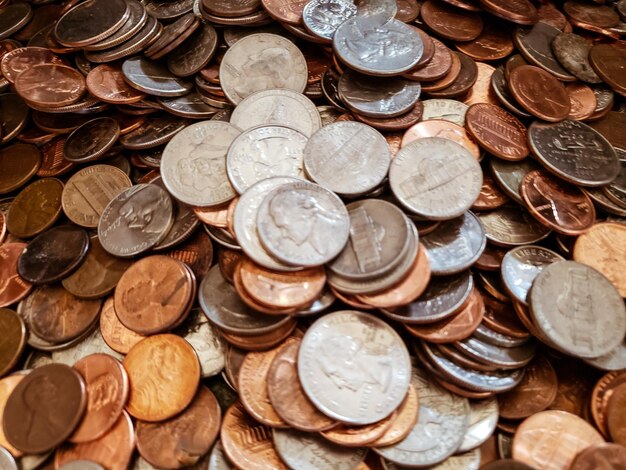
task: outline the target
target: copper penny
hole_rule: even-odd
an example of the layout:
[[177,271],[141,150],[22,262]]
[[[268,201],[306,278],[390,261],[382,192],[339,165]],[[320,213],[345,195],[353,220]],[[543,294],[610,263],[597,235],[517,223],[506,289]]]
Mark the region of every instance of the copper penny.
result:
[[125,470],[129,466],[135,446],[135,435],[132,421],[128,414],[123,411],[113,426],[106,434],[95,440],[78,444],[66,444],[57,449],[54,459],[55,468],[64,468],[69,467],[73,464],[78,466],[71,468],[82,468],[86,470],[85,461],[93,462],[108,470]]
[[[0,423],[2,421],[6,407],[7,400],[13,391],[26,375],[18,374],[14,374],[0,380]],[[21,451],[12,446],[7,440],[3,426],[0,426],[0,445],[11,453],[13,457],[18,458],[24,454]]]
[[5,338],[0,344],[0,377],[6,375],[16,364],[20,358],[25,346],[27,333],[24,321],[15,311],[5,308],[0,308],[0,337]]
[[234,287],[241,300],[250,308],[259,312],[269,315],[288,315],[296,313],[302,306],[279,308],[266,305],[259,302],[248,293],[241,279],[241,263],[235,270],[233,278]]
[[7,230],[13,235],[20,238],[31,238],[53,225],[60,215],[61,211],[61,198],[64,185],[60,180],[53,178],[45,178],[36,181],[25,188],[19,193],[11,205],[7,215]]
[[472,41],[478,37],[482,31],[483,25],[482,17],[478,14],[451,7],[443,3],[432,0],[427,0],[422,6],[420,10],[420,15],[425,24],[440,36],[453,41]]
[[485,172],[483,175],[483,182],[480,194],[478,198],[471,207],[472,211],[489,210],[495,209],[504,205],[510,201],[509,197],[505,193],[501,191],[490,173]]
[[543,120],[551,122],[558,122],[567,118],[571,109],[569,96],[563,84],[548,72],[538,67],[527,65],[522,65],[510,71],[508,84],[511,92],[517,101],[526,111]]
[[40,168],[37,173],[37,176],[44,177],[53,177],[62,175],[73,169],[76,165],[64,158],[63,150],[66,139],[65,137],[58,137],[42,146],[41,151],[43,155],[43,160]]
[[[584,365],[571,359],[560,358],[552,363],[557,373],[558,383],[558,387],[557,396],[554,402],[550,405],[549,409],[566,411],[582,417],[585,416],[589,421],[589,405],[592,397],[592,391],[594,384],[595,371],[590,367]],[[592,412],[595,401],[592,401]]]
[[573,414],[561,411],[542,411],[525,420],[516,431],[513,442],[513,458],[534,467],[538,467],[548,470],[561,470],[569,467],[578,453],[592,445],[604,443],[604,439],[591,425]]
[[468,134],[464,128],[452,122],[440,119],[430,119],[432,120],[423,121],[413,126],[406,131],[403,136],[401,146],[404,147],[411,142],[419,139],[431,137],[439,137],[451,140],[465,147],[477,161],[480,157],[480,149],[472,137]]
[[457,55],[461,64],[461,70],[457,78],[447,87],[438,91],[432,91],[428,94],[433,98],[453,98],[466,94],[474,85],[478,78],[478,67],[475,61],[466,55],[460,52],[452,52],[453,55]]
[[485,309],[483,297],[477,289],[474,289],[470,295],[468,302],[460,311],[451,318],[424,325],[405,325],[408,331],[413,335],[433,343],[448,343],[461,340],[470,336],[476,329],[480,323],[483,317]]
[[468,131],[480,145],[492,154],[500,158],[511,161],[523,160],[529,153],[526,127],[516,118],[508,112],[497,106],[485,103],[479,103],[469,107],[466,114],[466,126]]
[[462,98],[463,103],[469,106],[478,103],[486,103],[499,106],[501,104],[492,88],[492,78],[496,70],[493,66],[482,62],[476,62],[477,72],[477,76],[476,81],[468,92]]
[[430,93],[431,92],[435,92],[446,88],[452,84],[459,76],[461,72],[461,62],[459,56],[451,52],[451,56],[452,62],[450,68],[444,76],[439,79],[427,82],[422,84],[422,91]]
[[570,100],[570,113],[567,119],[580,120],[585,120],[592,116],[595,112],[597,103],[595,94],[589,86],[581,83],[567,83],[565,88]]
[[41,152],[36,146],[28,144],[17,143],[12,145],[4,147],[0,150],[0,166],[2,169],[0,176],[0,194],[4,194],[16,190],[22,186],[39,170],[41,163]]
[[455,44],[457,49],[475,60],[482,61],[487,61],[503,59],[511,54],[515,48],[510,33],[505,27],[493,22],[487,22],[484,26],[479,36],[473,40],[468,42],[460,42]]
[[302,21],[302,14],[307,1],[299,0],[260,0],[264,8],[270,16],[281,23],[285,23],[297,26],[301,25]]
[[115,289],[115,312],[122,323],[128,328],[140,334],[148,335],[166,331],[179,324],[186,313],[192,295],[193,279],[182,262],[163,255],[157,255],[144,258],[132,265],[121,277]]
[[480,258],[476,261],[475,265],[478,269],[490,271],[499,271],[501,267],[501,262],[507,251],[504,249],[492,244],[488,243]]
[[568,22],[565,16],[553,3],[548,2],[542,4],[538,6],[538,10],[539,20],[556,28],[562,31],[566,31],[568,28],[571,32],[571,26]]
[[539,170],[535,170],[528,173],[524,178],[520,186],[521,195],[531,214],[541,223],[559,233],[566,235],[578,235],[588,230],[593,224],[595,220],[595,209],[593,203],[587,194],[574,185],[565,182],[545,172]]
[[600,77],[604,81],[616,91],[623,95],[626,94],[626,81],[623,71],[626,64],[626,50],[618,48],[608,44],[600,44],[592,47],[589,56],[591,66]]
[[151,422],[164,420],[172,417],[184,410],[194,398],[197,390],[200,378],[200,366],[196,353],[190,344],[178,336],[170,334],[161,334],[148,337],[135,345],[129,352],[124,360],[123,364],[128,373],[130,384],[130,397],[126,409],[130,414],[138,419]]
[[85,381],[87,393],[87,406],[82,421],[69,439],[73,443],[89,442],[100,438],[112,428],[121,416],[129,394],[129,385],[127,373],[121,363],[111,356],[101,353],[96,353],[85,357],[76,362],[73,367],[79,372]]
[[213,257],[213,248],[210,237],[202,230],[199,230],[186,241],[164,254],[185,263],[192,271],[197,279],[200,279],[206,275],[210,269]]
[[609,435],[614,442],[623,446],[626,444],[626,418],[624,411],[626,408],[626,384],[622,384],[614,388],[613,392],[608,402],[606,423]]
[[15,303],[27,296],[30,292],[32,288],[32,284],[21,277],[18,272],[17,267],[19,257],[26,247],[26,243],[5,243],[0,246],[0,307],[5,307]]
[[50,451],[68,438],[79,422],[86,407],[86,395],[84,381],[77,371],[65,364],[48,364],[33,370],[17,385],[7,400],[3,417],[3,424],[8,442],[21,451],[28,454],[38,454]]
[[312,432],[322,431],[335,425],[335,421],[323,414],[313,405],[304,392],[300,383],[297,370],[297,357],[300,344],[300,339],[294,339],[287,342],[278,352],[271,363],[267,378],[269,399],[278,415],[290,426],[301,431]]
[[356,426],[341,424],[329,430],[321,432],[321,435],[332,443],[346,447],[362,447],[371,444],[383,436],[390,427],[395,418],[398,413],[394,411],[391,415],[384,419],[368,425]]
[[49,49],[41,47],[25,47],[12,50],[3,56],[0,66],[2,74],[9,82],[14,83],[18,75],[36,65],[47,64],[64,64],[64,61]]
[[580,0],[568,0],[563,5],[563,9],[566,15],[573,21],[592,25],[601,28],[610,28],[619,24],[619,16],[615,11],[607,6],[588,3]]
[[383,447],[396,444],[406,438],[412,430],[417,422],[419,411],[419,398],[416,390],[413,385],[410,385],[406,397],[395,413],[390,426],[383,435],[370,445],[374,447]]
[[219,16],[229,18],[234,18],[246,16],[256,12],[261,6],[260,0],[244,0],[234,4],[227,0],[204,0],[202,3],[202,8],[209,13]]
[[27,25],[14,35],[15,39],[22,41],[28,41],[38,32],[45,27],[55,22],[59,18],[62,9],[60,5],[44,5],[33,10],[33,16]]
[[225,413],[221,429],[221,441],[224,451],[230,462],[234,463],[239,468],[250,470],[285,470],[289,469],[282,462],[273,444],[271,430],[272,429],[257,422],[249,416],[240,402],[236,402]]
[[227,228],[227,216],[230,203],[227,203],[210,207],[193,207],[193,211],[201,222],[213,226],[223,228]]
[[147,423],[140,420],[137,424],[137,445],[140,455],[147,461],[158,468],[179,468],[194,465],[209,451],[219,432],[221,417],[220,406],[214,394],[206,386],[200,386],[194,399],[191,403],[182,413],[171,419],[157,423]]
[[41,64],[32,66],[17,76],[14,83],[17,93],[27,102],[43,108],[64,106],[73,104],[80,100],[86,89],[85,80],[82,74],[73,68],[64,65],[54,64]]
[[529,0],[516,0],[513,2],[506,0],[479,0],[481,6],[488,12],[502,19],[523,25],[530,25],[535,24],[538,20],[538,13],[536,8]]
[[590,446],[578,454],[570,466],[570,470],[595,470],[603,468],[608,470],[613,469],[617,470],[623,468],[626,461],[626,447],[618,444],[610,443],[605,443]]
[[416,66],[416,69],[425,65],[432,59],[435,52],[435,44],[432,37],[425,32],[421,29],[416,27],[417,26],[412,26],[415,31],[419,34],[423,44],[423,50],[422,55]]
[[109,297],[104,303],[101,310],[99,327],[104,340],[110,348],[121,354],[127,354],[133,346],[145,338],[145,337],[125,327],[119,320],[114,309],[114,301],[113,297]]
[[437,80],[445,76],[449,71],[452,65],[452,55],[447,46],[437,39],[431,37],[431,39],[434,44],[434,52],[432,58],[427,62],[410,71],[403,74],[403,76],[409,79],[417,81],[432,81]]

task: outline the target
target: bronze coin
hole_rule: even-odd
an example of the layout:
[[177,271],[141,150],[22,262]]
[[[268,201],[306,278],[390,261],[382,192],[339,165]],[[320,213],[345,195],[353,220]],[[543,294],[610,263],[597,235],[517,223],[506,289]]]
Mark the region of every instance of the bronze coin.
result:
[[86,408],[86,393],[84,381],[78,372],[69,366],[61,364],[48,364],[34,370],[23,379],[12,392],[7,401],[3,418],[4,428],[8,442],[21,451],[28,454],[40,454],[51,450],[67,439],[77,426]]
[[538,13],[536,8],[529,0],[517,0],[513,2],[505,0],[479,0],[481,6],[488,12],[502,19],[523,25],[531,25],[537,23],[538,19]]
[[3,75],[9,82],[14,83],[18,75],[36,65],[45,64],[65,64],[62,59],[47,48],[39,47],[26,47],[13,50],[4,55],[0,64],[0,69]]
[[135,103],[145,98],[146,94],[139,91],[127,84],[123,77],[121,67],[110,64],[103,64],[92,69],[86,77],[86,85],[90,93],[105,102],[116,104],[126,104]]
[[510,304],[504,303],[488,295],[484,295],[483,298],[485,306],[484,323],[491,329],[504,335],[512,336],[516,338],[529,338],[530,334],[520,321]]
[[200,378],[200,366],[196,353],[190,344],[178,336],[170,334],[160,334],[146,338],[133,346],[125,358],[123,364],[128,373],[130,384],[130,396],[127,406],[127,411],[139,420],[152,422],[165,420],[178,414],[190,404],[196,393]]
[[76,129],[68,136],[64,146],[64,157],[68,160],[74,163],[84,163],[99,159],[114,145],[120,134],[120,128],[118,123],[115,119],[108,117],[101,117],[88,121]]
[[487,22],[484,26],[479,36],[473,40],[468,42],[459,42],[454,45],[458,50],[475,60],[480,61],[487,61],[503,59],[511,54],[515,48],[509,31],[504,27],[494,22]]
[[65,137],[60,137],[54,139],[42,146],[41,151],[43,154],[43,160],[40,168],[37,173],[37,176],[44,177],[54,177],[62,175],[68,172],[74,168],[75,164],[69,161],[64,158],[63,149],[65,141]]
[[58,5],[44,5],[33,10],[33,16],[30,20],[27,25],[14,35],[15,39],[25,42],[29,40],[38,32],[45,27],[55,22],[60,16],[62,8]]
[[557,122],[566,119],[570,112],[570,100],[563,84],[548,72],[535,66],[525,65],[513,69],[509,76],[509,86],[511,92],[520,105],[530,113],[539,118],[551,122]]
[[0,143],[6,143],[18,135],[24,128],[28,121],[29,107],[20,98],[17,94],[13,93],[0,94]]
[[452,84],[459,76],[461,71],[461,62],[459,56],[457,54],[451,53],[452,62],[451,66],[446,75],[441,78],[437,80],[430,81],[426,83],[422,84],[422,90],[429,93],[441,90],[446,88]]
[[32,183],[20,192],[12,203],[7,215],[7,228],[10,233],[20,238],[30,238],[42,232],[51,226],[58,218],[61,212],[61,197],[63,189],[63,184],[60,180],[52,178],[45,178]]
[[591,65],[597,74],[610,86],[618,92],[622,94],[626,94],[626,78],[623,72],[626,65],[626,50],[620,49],[608,44],[600,44],[592,47],[589,53],[589,60]]
[[481,470],[532,470],[536,467],[532,467],[522,462],[516,460],[510,459],[498,459],[484,466],[481,466]]
[[16,91],[27,103],[31,103],[38,107],[51,108],[69,105],[78,102],[86,90],[85,79],[81,73],[74,69],[64,65],[46,63],[32,66],[17,76],[14,84]]
[[202,0],[202,8],[209,13],[218,16],[230,18],[236,18],[245,16],[257,12],[261,7],[261,0],[244,0],[234,3],[227,0]]
[[568,0],[563,5],[563,9],[565,13],[572,21],[592,25],[598,28],[610,28],[616,26],[620,20],[619,15],[612,9],[604,5],[590,4],[580,0]]
[[411,80],[420,81],[432,81],[437,80],[445,76],[449,71],[452,65],[452,54],[445,44],[435,38],[431,38],[431,40],[434,44],[434,52],[432,58],[427,62],[422,65],[419,65],[414,69],[404,73],[403,76]]
[[421,5],[420,14],[421,18],[427,26],[441,37],[454,41],[471,41],[477,38],[481,33],[483,26],[482,17],[478,14],[451,7],[443,3],[432,0],[428,0]]
[[614,388],[613,392],[608,402],[606,423],[609,434],[614,442],[623,446],[626,444],[626,418],[624,411],[626,408],[626,384],[622,384]]
[[218,37],[214,28],[208,24],[202,24],[198,30],[182,44],[177,48],[176,53],[168,56],[167,61],[168,69],[177,76],[182,77],[186,77],[195,74],[206,67],[214,55],[218,44]]
[[476,261],[475,265],[478,269],[492,271],[499,271],[501,267],[501,262],[507,251],[504,249],[490,243],[487,243],[485,249],[481,255],[481,257]]
[[[123,26],[130,14],[128,3],[123,0],[91,0],[80,3],[64,13],[55,26],[54,33],[55,39],[63,45],[71,47],[79,47],[95,43],[110,36]],[[94,18],[99,19],[94,22]]]
[[566,235],[578,235],[587,231],[595,221],[595,208],[590,198],[584,192],[574,185],[565,182],[545,172],[538,170],[534,170],[525,176],[520,186],[520,190],[525,203],[532,215],[541,223],[559,233]]
[[383,436],[389,430],[398,413],[394,411],[391,415],[377,422],[367,425],[358,426],[343,424],[341,423],[329,430],[320,433],[324,438],[333,443],[345,447],[361,447],[372,444]]
[[88,330],[97,320],[101,304],[100,300],[83,300],[77,298],[58,285],[36,288],[20,305],[19,312],[23,317],[32,332],[40,338],[51,343],[56,344],[67,342],[79,337]]
[[114,309],[114,301],[113,297],[108,297],[104,303],[101,310],[99,326],[103,339],[110,348],[121,354],[127,354],[131,348],[145,337],[125,327],[119,320]]
[[3,170],[0,173],[0,194],[4,194],[16,190],[25,184],[39,170],[41,163],[41,153],[35,145],[17,143],[0,149],[0,166]]
[[496,70],[493,66],[482,62],[476,62],[477,72],[477,76],[476,81],[469,90],[462,98],[463,103],[469,106],[478,103],[485,103],[500,106],[501,103],[493,90],[491,84],[493,76]]
[[33,13],[32,8],[29,4],[20,2],[7,5],[5,1],[0,6],[0,39],[3,39],[22,29],[29,21],[32,17]]
[[539,21],[543,22],[557,28],[562,31],[567,32],[571,32],[572,27],[568,22],[564,14],[557,8],[555,4],[551,3],[539,4],[538,9]]
[[161,34],[149,47],[144,50],[145,54],[152,59],[156,60],[162,57],[170,51],[170,45],[174,43],[179,44],[196,30],[199,25],[199,19],[192,13],[187,13],[179,18],[175,21],[165,26]]
[[20,256],[18,263],[18,271],[21,277],[35,285],[48,284],[58,281],[68,276],[79,267],[87,254],[89,247],[89,237],[86,231],[74,226],[66,225],[51,228],[40,234],[29,243]]
[[[12,374],[0,380],[0,423],[2,422],[7,400],[17,385],[22,381],[26,374]],[[4,449],[8,450],[13,457],[18,458],[22,456],[24,453],[14,447],[7,441],[3,426],[0,425],[0,444]]]
[[80,373],[86,385],[87,397],[87,408],[81,422],[69,439],[73,443],[89,442],[100,438],[112,428],[121,416],[129,394],[129,383],[127,374],[121,363],[109,355],[101,353],[97,353],[86,356],[75,363],[73,367]]
[[431,137],[439,137],[451,140],[459,144],[468,150],[475,159],[479,161],[480,155],[480,149],[473,138],[466,132],[465,128],[447,120],[439,119],[430,119],[416,124],[407,130],[403,136],[401,146],[403,147],[407,145],[411,142],[419,139]]
[[210,450],[219,432],[221,417],[220,406],[214,394],[206,386],[200,386],[195,397],[189,406],[180,414],[173,418],[157,423],[150,423],[138,421],[136,430],[138,451],[145,460],[158,468],[178,468],[194,465]]
[[421,120],[423,112],[423,104],[419,100],[412,110],[405,114],[392,118],[374,118],[365,116],[355,113],[354,117],[358,120],[375,128],[381,131],[397,131],[406,129],[412,126]]
[[570,470],[595,470],[603,468],[614,470],[618,470],[625,467],[626,457],[626,447],[618,444],[610,443],[604,443],[590,446],[578,454],[570,466]]
[[[164,254],[185,263],[192,271],[197,279],[203,278],[208,272],[211,266],[213,255],[213,249],[210,238],[204,231],[198,230],[191,238],[172,250],[165,253]],[[220,250],[220,255],[223,253]]]
[[453,98],[462,95],[471,89],[476,82],[478,77],[478,68],[475,61],[461,52],[453,52],[451,53],[457,55],[460,60],[461,66],[461,70],[459,74],[452,84],[441,90],[434,92],[430,91],[429,95],[434,98]]
[[169,20],[174,19],[192,10],[193,6],[193,2],[186,0],[167,1],[155,0],[146,1],[146,9],[149,15],[160,20]]
[[568,119],[579,120],[586,120],[594,114],[596,109],[596,95],[590,87],[581,83],[568,83],[565,87],[569,96],[571,109]]
[[22,278],[19,274],[17,268],[19,257],[26,247],[26,243],[5,243],[0,246],[0,307],[5,307],[15,303],[27,296],[30,292],[32,288],[32,284]]
[[21,355],[24,349],[26,341],[26,326],[23,320],[15,311],[5,308],[0,308],[0,336],[5,339],[0,344],[0,376],[4,376],[15,366]]
[[272,18],[281,23],[285,23],[289,25],[299,26],[302,22],[302,13],[307,2],[294,0],[261,0],[263,7]]
[[[510,201],[509,197],[503,192],[499,188],[492,176],[488,173],[483,173],[483,182],[479,196],[470,209],[474,211],[495,209],[504,205]],[[485,253],[483,252],[482,258]]]

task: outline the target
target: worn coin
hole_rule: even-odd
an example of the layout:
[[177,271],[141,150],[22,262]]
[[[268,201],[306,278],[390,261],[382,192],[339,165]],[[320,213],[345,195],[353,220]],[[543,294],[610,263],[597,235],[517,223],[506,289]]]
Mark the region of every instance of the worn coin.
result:
[[2,175],[0,175],[0,194],[4,194],[12,191],[22,186],[39,170],[41,163],[41,153],[34,145],[19,143],[0,148],[0,164],[3,168]]
[[609,85],[618,92],[622,94],[626,93],[626,82],[621,72],[626,62],[626,53],[622,50],[607,44],[601,45],[599,44],[592,47],[589,53],[589,60],[596,73]]
[[64,146],[64,158],[74,163],[84,163],[96,160],[103,156],[115,143],[120,134],[120,127],[118,123],[115,119],[108,117],[100,117],[87,122],[76,129],[67,137]]
[[[55,39],[64,45],[71,47],[79,47],[95,43],[111,35],[123,26],[130,13],[128,5],[124,0],[90,0],[72,8],[63,15],[55,25],[54,33]],[[93,22],[93,18],[98,18],[97,22]]]
[[611,468],[619,468],[626,460],[626,449],[622,445],[611,443],[603,443],[590,446],[579,453],[573,461],[570,468],[573,470],[593,470],[598,468],[602,465],[607,465]]
[[584,82],[595,84],[602,83],[602,79],[596,74],[589,61],[589,53],[592,47],[592,43],[583,37],[573,33],[561,32],[554,37],[551,44],[552,51],[559,62],[568,72]]
[[5,307],[15,303],[28,295],[32,288],[32,284],[22,278],[19,274],[17,269],[19,257],[27,245],[24,243],[3,243],[0,247],[0,277],[3,281],[0,287],[0,307]]
[[348,19],[357,13],[357,8],[352,2],[344,0],[314,0],[306,3],[302,12],[302,22],[305,28],[312,34],[330,43],[331,42],[338,27]]
[[60,180],[53,178],[43,178],[29,185],[20,192],[12,203],[6,216],[6,223],[9,233],[20,238],[31,238],[49,228],[58,218],[61,212],[61,197],[63,189],[63,184]]

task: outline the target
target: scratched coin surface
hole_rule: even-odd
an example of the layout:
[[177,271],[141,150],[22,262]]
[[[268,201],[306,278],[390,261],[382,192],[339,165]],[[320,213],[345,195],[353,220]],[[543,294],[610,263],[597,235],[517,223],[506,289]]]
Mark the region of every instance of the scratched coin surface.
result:
[[55,178],[43,178],[32,183],[19,192],[6,214],[6,222],[8,233],[20,238],[31,238],[49,228],[59,217],[61,210],[61,199],[64,186],[62,182]]
[[331,42],[338,27],[348,19],[357,13],[357,8],[352,2],[344,0],[313,0],[306,3],[302,13],[302,21],[305,28],[311,33],[330,43]]
[[3,243],[0,247],[0,277],[3,281],[0,285],[0,307],[5,307],[17,302],[28,295],[32,288],[32,284],[21,277],[18,272],[17,267],[19,257],[27,245],[24,243]]
[[[406,347],[398,335],[385,323],[370,315],[354,311],[341,311],[323,316],[311,326],[303,338],[298,357],[298,369],[301,382],[306,394],[320,410],[329,416],[346,423],[361,425],[370,424],[389,416],[405,398],[411,378],[411,364]],[[368,340],[373,336],[377,338],[376,343]]]

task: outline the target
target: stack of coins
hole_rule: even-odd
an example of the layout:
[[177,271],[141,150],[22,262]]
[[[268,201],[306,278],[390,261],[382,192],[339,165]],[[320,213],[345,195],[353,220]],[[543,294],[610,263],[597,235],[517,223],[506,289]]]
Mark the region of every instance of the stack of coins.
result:
[[160,0],[0,1],[0,456],[0,468],[86,470],[171,468],[276,470],[436,468],[443,469],[622,469],[626,464],[626,106],[625,1],[383,0]]

